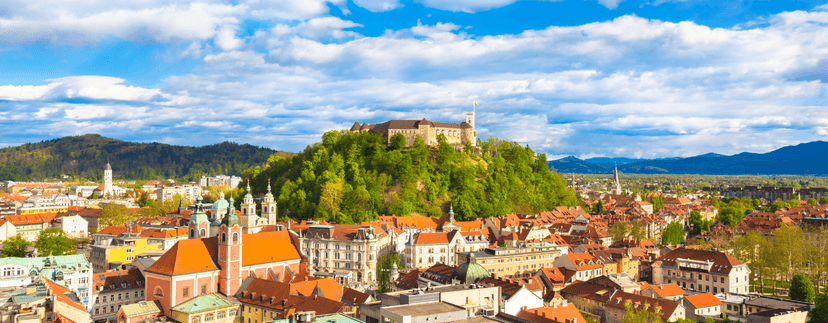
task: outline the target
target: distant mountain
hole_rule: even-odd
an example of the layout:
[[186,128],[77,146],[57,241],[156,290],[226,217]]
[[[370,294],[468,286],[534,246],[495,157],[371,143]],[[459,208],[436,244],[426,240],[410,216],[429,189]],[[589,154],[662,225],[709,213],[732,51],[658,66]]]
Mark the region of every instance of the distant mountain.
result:
[[630,163],[643,161],[647,161],[649,159],[636,159],[620,157],[611,158],[609,157],[592,157],[594,158],[585,159],[584,161],[599,165],[605,168],[609,169],[613,169],[617,165],[627,164]]
[[556,170],[558,173],[563,175],[567,173],[592,174],[600,174],[611,173],[611,168],[608,168],[601,165],[582,160],[572,156],[548,162],[548,164],[551,168]]
[[[711,153],[687,158],[675,158],[655,160],[642,160],[618,165],[619,171],[623,173],[656,174],[695,174],[718,175],[770,175],[779,174],[802,175],[817,175],[828,174],[825,159],[828,154],[828,142],[820,141],[816,141],[792,146],[787,146],[764,154],[748,153],[742,153],[730,156]],[[550,167],[554,163],[559,167],[555,167],[560,173],[573,172],[579,168],[567,168],[561,166],[568,165],[577,165],[571,161],[561,163],[557,160],[550,162]],[[587,161],[581,161],[587,164],[601,166]],[[605,173],[611,173],[610,169]]]
[[258,164],[264,164],[272,154],[280,154],[284,156],[292,156],[293,154],[251,145],[226,142],[200,147],[180,146],[158,143],[136,143],[112,139],[93,134],[65,137],[47,141],[0,149],[0,180],[41,180],[47,178],[56,178],[63,174],[74,175],[93,180],[102,178],[102,172],[107,162],[111,163],[114,177],[126,179],[155,179],[176,178],[197,179],[203,174],[239,174],[243,171]]

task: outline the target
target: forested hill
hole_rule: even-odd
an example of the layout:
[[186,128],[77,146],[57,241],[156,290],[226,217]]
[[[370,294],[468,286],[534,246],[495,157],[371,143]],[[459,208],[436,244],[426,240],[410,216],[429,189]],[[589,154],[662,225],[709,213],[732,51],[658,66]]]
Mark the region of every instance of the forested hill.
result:
[[[273,194],[277,197],[280,216],[287,215],[295,219],[322,218],[343,223],[355,223],[374,219],[381,214],[411,215],[416,214],[440,216],[452,205],[457,218],[498,216],[514,212],[530,213],[548,210],[559,205],[578,205],[574,191],[566,187],[566,181],[546,167],[546,157],[516,143],[492,139],[481,144],[481,154],[457,152],[442,140],[439,147],[427,148],[420,139],[411,147],[405,147],[401,144],[387,146],[381,137],[371,134],[343,133],[333,131],[323,134],[322,143],[310,146],[291,159],[272,158],[264,169],[259,168],[245,175],[252,177],[251,184],[255,193],[265,192],[268,179],[273,183]],[[493,158],[488,152],[497,152]]]
[[267,162],[269,156],[277,152],[271,149],[251,145],[226,142],[200,147],[178,146],[159,143],[137,143],[121,141],[92,134],[62,138],[0,149],[0,180],[42,180],[48,178],[56,178],[63,174],[78,176],[92,180],[101,180],[103,171],[108,160],[111,164],[115,178],[132,179],[163,179],[167,178],[190,179],[198,179],[203,174],[239,174],[244,170]]

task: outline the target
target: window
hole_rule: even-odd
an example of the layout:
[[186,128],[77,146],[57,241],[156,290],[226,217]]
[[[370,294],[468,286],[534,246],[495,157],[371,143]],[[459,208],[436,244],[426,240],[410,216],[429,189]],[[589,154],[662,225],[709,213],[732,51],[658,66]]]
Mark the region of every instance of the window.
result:
[[236,309],[231,309],[229,314],[230,316],[234,316],[238,315],[238,310]]
[[184,297],[188,297],[189,295],[189,289],[188,287],[184,287],[182,292],[182,296]]
[[135,291],[134,296],[136,298],[138,298],[139,292],[137,291]]
[[125,299],[129,299],[129,294],[131,293],[127,292],[125,294],[124,292],[124,297]]
[[114,305],[113,305],[111,306],[110,307],[110,312],[113,312],[114,314],[115,310]]
[[95,315],[98,315],[99,313],[99,308],[96,308],[95,311]]
[[132,248],[130,248],[125,251],[128,253],[134,253],[134,249]]
[[95,299],[94,303],[97,304],[99,303],[99,297],[95,297]]
[[118,301],[121,301],[122,299],[122,294],[120,293],[117,294],[118,298]]
[[114,302],[115,301],[114,299],[115,295],[113,294],[114,295],[110,295],[110,302]]
[[201,294],[206,294],[206,285],[202,285],[201,288]]
[[102,307],[102,313],[105,314],[107,313],[107,309],[104,305],[104,307]]
[[217,319],[222,319],[226,318],[227,314],[227,312],[225,311],[221,311],[217,313]]
[[207,313],[205,316],[205,321],[213,321],[214,318],[214,314],[212,313]]

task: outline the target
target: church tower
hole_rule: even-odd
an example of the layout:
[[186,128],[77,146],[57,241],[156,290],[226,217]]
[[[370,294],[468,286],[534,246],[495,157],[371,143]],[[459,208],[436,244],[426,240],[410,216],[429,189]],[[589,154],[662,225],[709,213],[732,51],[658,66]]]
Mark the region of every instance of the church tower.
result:
[[262,200],[261,212],[262,216],[267,219],[269,225],[273,225],[276,223],[277,213],[277,205],[272,194],[271,189],[270,180],[268,180],[267,192]]
[[209,237],[210,229],[210,224],[206,214],[203,208],[202,199],[201,195],[196,195],[196,208],[194,212],[191,216],[191,219],[189,223],[189,238],[193,239],[198,238],[204,238]]
[[104,172],[104,180],[103,195],[106,197],[112,198],[113,197],[112,174],[112,170],[111,166],[108,161],[106,165]]
[[243,198],[241,205],[241,225],[246,233],[255,233],[256,223],[258,217],[255,210],[256,207],[255,202],[251,193],[251,189],[248,182],[246,188],[246,193]]
[[622,194],[622,190],[621,187],[619,174],[617,168],[617,164],[614,169],[614,179],[613,177],[614,184],[613,182],[614,187],[613,194],[620,195]]
[[218,260],[220,268],[219,281],[219,292],[227,296],[234,295],[240,287],[242,282],[242,230],[233,203],[232,195],[229,201],[228,212],[221,223],[218,236]]

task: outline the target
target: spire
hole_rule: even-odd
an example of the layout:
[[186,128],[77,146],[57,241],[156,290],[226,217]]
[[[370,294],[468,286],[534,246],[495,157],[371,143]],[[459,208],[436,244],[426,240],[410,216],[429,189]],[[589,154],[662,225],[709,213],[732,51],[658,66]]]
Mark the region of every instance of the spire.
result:
[[265,198],[272,199],[273,197],[271,190],[271,184],[270,179],[268,179],[267,192],[265,196]]
[[231,195],[228,201],[229,206],[228,204],[227,214],[222,221],[222,224],[227,226],[229,229],[229,227],[233,227],[235,225],[239,225],[240,222],[235,210],[234,204],[234,200],[231,193]]
[[244,197],[244,200],[248,200],[248,199],[252,200],[253,198],[251,191],[251,189],[249,183],[249,178],[247,181],[246,189],[245,187],[246,193]]
[[454,213],[453,208],[453,204],[450,204],[449,216],[450,220],[451,223],[455,223]]

